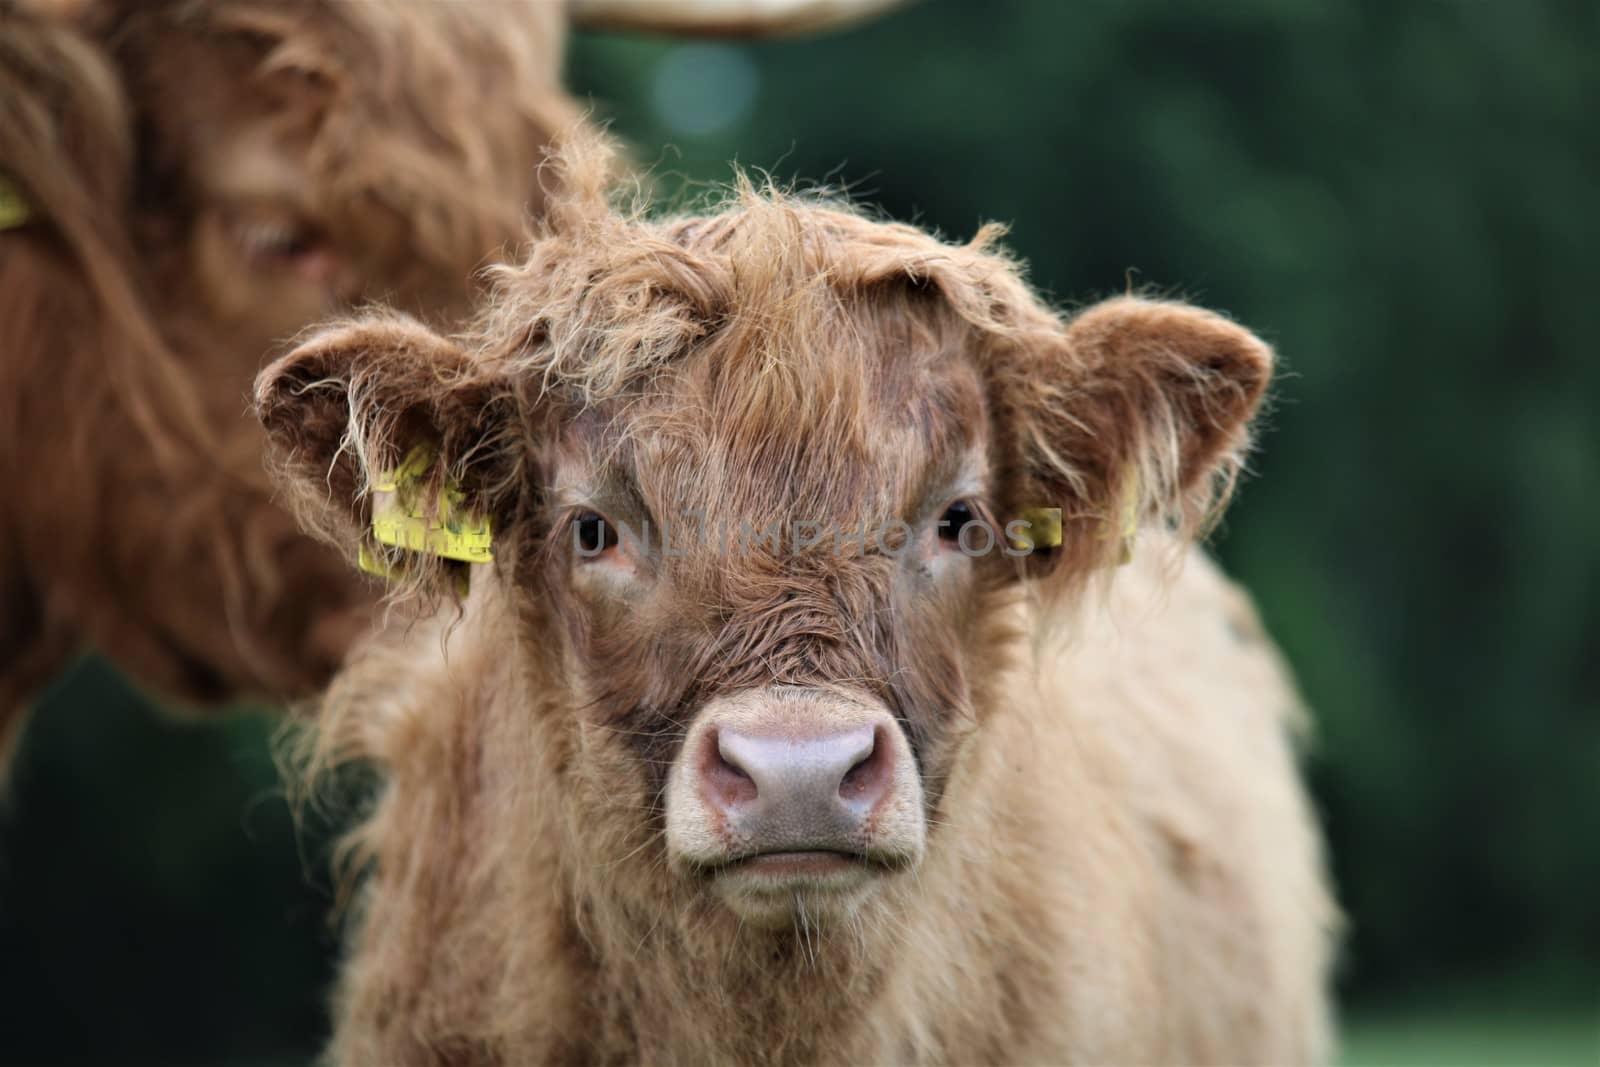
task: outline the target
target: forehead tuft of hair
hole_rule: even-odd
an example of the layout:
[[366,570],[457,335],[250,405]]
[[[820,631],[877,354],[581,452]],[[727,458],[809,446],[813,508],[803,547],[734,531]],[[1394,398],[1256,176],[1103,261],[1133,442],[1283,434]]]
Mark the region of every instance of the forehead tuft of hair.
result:
[[580,134],[566,141],[551,164],[560,180],[522,263],[493,269],[493,294],[471,333],[472,344],[485,358],[511,363],[517,378],[591,403],[646,385],[691,351],[712,343],[754,376],[792,374],[848,344],[871,343],[861,334],[890,309],[918,308],[926,316],[1000,340],[1023,341],[1027,335],[1058,330],[1058,319],[1025,285],[1021,264],[997,246],[1006,228],[989,223],[969,242],[954,245],[911,226],[875,219],[834,194],[791,191],[736,170],[733,182],[693,214],[659,214],[636,187],[616,193],[612,152],[601,139]]

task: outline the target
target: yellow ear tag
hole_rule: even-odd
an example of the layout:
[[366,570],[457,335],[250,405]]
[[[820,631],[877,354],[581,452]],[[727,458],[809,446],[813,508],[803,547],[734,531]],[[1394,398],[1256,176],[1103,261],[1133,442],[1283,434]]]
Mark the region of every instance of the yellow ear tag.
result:
[[358,549],[358,566],[362,571],[387,580],[399,580],[405,576],[407,569],[403,561],[391,562],[375,553],[364,539]]
[[1032,507],[1021,510],[1017,520],[1028,524],[1026,530],[1010,538],[1011,545],[1015,550],[1023,552],[1060,547],[1063,539],[1062,511],[1059,507]]
[[1119,537],[1121,542],[1118,566],[1129,564],[1133,557],[1133,544],[1139,528],[1139,508],[1140,498],[1138,471],[1130,466],[1125,473],[1123,490],[1119,508],[1118,523],[1114,530],[1114,535]]
[[[1063,543],[1063,521],[1061,508],[1033,507],[1023,509],[1017,516],[1018,520],[1028,524],[1025,530],[1010,538],[1010,544],[1016,551],[1025,552],[1058,547]],[[1132,548],[1139,526],[1139,496],[1137,471],[1129,468],[1124,480],[1124,487],[1115,523],[1106,522],[1104,537],[1116,536],[1121,539],[1121,547],[1118,565],[1125,565],[1132,560]]]
[[[404,560],[389,561],[373,552],[369,545],[362,543],[358,551],[358,565],[361,570],[389,581],[401,581],[411,572]],[[470,570],[463,568],[455,575],[455,591],[458,598],[465,599],[470,591]]]
[[447,481],[439,490],[430,510],[422,482],[437,458],[433,447],[421,444],[412,450],[398,469],[381,475],[373,486],[371,528],[374,540],[382,544],[469,563],[483,563],[492,561],[492,528],[488,517],[465,507],[465,495],[458,485]]
[[16,183],[4,175],[0,173],[0,230],[19,228],[34,218],[34,210]]

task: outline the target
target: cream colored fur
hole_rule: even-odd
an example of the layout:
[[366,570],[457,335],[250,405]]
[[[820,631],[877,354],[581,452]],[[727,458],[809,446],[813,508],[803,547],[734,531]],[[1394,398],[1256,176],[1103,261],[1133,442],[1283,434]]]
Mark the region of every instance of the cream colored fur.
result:
[[[1317,834],[1295,771],[1292,741],[1305,726],[1298,700],[1247,599],[1196,549],[1170,579],[1157,536],[1071,627],[1056,624],[996,681],[983,727],[963,740],[926,861],[914,879],[896,888],[898,924],[816,934],[815,960],[739,961],[713,920],[615,915],[579,899],[608,876],[561,847],[572,807],[554,793],[569,752],[561,725],[539,713],[545,697],[497,650],[509,625],[495,585],[480,581],[462,621],[424,626],[362,659],[341,686],[364,697],[346,705],[335,690],[329,729],[340,742],[376,759],[393,781],[362,839],[380,865],[343,988],[339,1062],[634,1062],[693,1064],[749,1059],[755,1034],[772,1063],[802,1049],[821,1063],[1287,1064],[1325,1061],[1330,1050],[1326,976],[1336,912],[1326,889]],[[721,968],[750,967],[759,988],[726,988],[695,972],[706,960],[681,946],[699,934],[730,955]],[[1039,633],[1038,609],[1019,597],[1012,622]],[[815,987],[843,978],[849,1011]],[[863,954],[883,965],[866,982]]]

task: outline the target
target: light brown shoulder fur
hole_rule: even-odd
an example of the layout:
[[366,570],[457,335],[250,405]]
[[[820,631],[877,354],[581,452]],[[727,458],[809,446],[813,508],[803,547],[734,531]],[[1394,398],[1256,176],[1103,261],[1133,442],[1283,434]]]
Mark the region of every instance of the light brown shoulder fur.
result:
[[[899,918],[882,929],[819,931],[808,955],[768,957],[705,938],[709,916],[588,910],[577,902],[616,872],[592,868],[564,842],[583,841],[602,854],[606,824],[580,821],[563,794],[574,749],[548,694],[519,681],[492,636],[514,625],[492,582],[479,582],[465,613],[377,639],[330,691],[316,741],[321,766],[355,760],[380,769],[386,784],[376,809],[350,844],[352,868],[374,872],[357,899],[358,934],[341,983],[335,1063],[712,1062],[732,1054],[749,1063],[1320,1063],[1332,1052],[1325,982],[1338,915],[1325,886],[1319,840],[1293,765],[1304,713],[1274,649],[1261,641],[1248,600],[1195,551],[1174,575],[1154,543],[1073,626],[1048,627],[1020,602],[1008,627],[1076,633],[1047,640],[991,682],[994,711],[950,777],[939,846],[897,900]],[[836,983],[840,1002],[794,990]],[[867,948],[894,962],[886,971],[863,965]]]

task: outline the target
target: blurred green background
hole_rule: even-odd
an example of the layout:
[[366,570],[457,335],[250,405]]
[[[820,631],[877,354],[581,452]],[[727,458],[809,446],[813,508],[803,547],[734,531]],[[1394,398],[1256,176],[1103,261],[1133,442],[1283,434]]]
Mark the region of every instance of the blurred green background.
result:
[[[1228,311],[1277,345],[1284,365],[1251,477],[1214,548],[1251,590],[1298,672],[1320,727],[1308,761],[1351,929],[1340,972],[1348,1063],[1600,1064],[1600,415],[1600,270],[1600,7],[1592,3],[1057,0],[984,3],[943,0],[838,37],[746,47],[588,36],[573,43],[570,78],[665,182],[726,178],[728,160],[838,186],[901,217],[965,238],[986,218],[1007,221],[1037,283],[1070,305],[1139,284]],[[181,725],[157,716],[104,665],[90,658],[46,697],[24,742],[0,826],[0,1054],[20,1062],[301,1063],[321,1043],[336,936],[329,925],[328,827],[314,820],[296,835],[268,752],[273,720],[247,710],[216,726]]]

